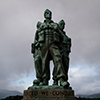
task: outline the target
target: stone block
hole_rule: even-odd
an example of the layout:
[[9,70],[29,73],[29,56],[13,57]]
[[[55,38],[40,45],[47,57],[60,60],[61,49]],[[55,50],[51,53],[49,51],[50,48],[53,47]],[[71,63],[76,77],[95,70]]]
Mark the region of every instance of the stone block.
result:
[[24,91],[23,99],[21,100],[75,100],[74,94],[74,90],[62,89],[34,89],[32,90],[24,90]]

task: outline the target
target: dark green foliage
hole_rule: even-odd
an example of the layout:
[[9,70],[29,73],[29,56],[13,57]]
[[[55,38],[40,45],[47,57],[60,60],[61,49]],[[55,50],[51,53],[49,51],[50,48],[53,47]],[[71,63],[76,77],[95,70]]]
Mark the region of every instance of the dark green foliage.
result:
[[[22,96],[17,96],[19,95],[15,96],[10,96],[4,99],[0,99],[1,100],[20,100],[24,97]],[[100,98],[85,98],[77,97],[79,98],[75,97],[76,99],[77,100],[100,100]]]
[[100,100],[100,98],[85,98],[77,97],[79,98],[75,97],[76,99],[77,100]]
[[15,96],[10,96],[4,99],[0,99],[1,100],[20,100],[24,97],[22,96],[17,96],[19,95]]

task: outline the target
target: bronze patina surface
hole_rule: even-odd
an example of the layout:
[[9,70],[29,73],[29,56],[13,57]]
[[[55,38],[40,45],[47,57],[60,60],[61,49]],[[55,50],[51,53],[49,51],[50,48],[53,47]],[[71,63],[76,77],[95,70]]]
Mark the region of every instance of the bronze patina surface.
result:
[[54,67],[52,74],[53,74],[53,78],[52,79],[54,80],[53,85],[58,85],[58,82],[60,82],[60,86],[63,86],[65,88],[69,88],[70,86],[69,81],[68,83],[68,78],[69,60],[69,54],[71,51],[71,38],[69,38],[66,34],[64,30],[65,25],[65,21],[63,20],[59,21],[59,23],[55,23],[52,19],[52,12],[48,9],[46,9],[44,13],[44,18],[45,18],[44,22],[38,22],[37,25],[37,29],[35,35],[34,43],[32,43],[31,50],[31,51],[33,54],[35,66],[36,72],[36,76],[37,80],[34,80],[33,85],[41,86],[48,85],[50,78],[50,65],[49,65],[51,60],[53,61]]

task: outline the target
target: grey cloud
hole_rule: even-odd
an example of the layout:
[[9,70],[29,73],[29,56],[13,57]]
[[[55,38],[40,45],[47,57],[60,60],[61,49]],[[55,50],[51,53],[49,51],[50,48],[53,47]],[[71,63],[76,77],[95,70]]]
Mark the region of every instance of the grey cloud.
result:
[[[94,70],[97,74],[97,76],[93,76],[95,80],[94,84],[97,86],[96,82],[99,80],[98,78],[100,70],[99,65],[100,67],[100,61],[99,63],[100,55],[99,53],[100,49],[99,43],[100,41],[99,37],[100,37],[99,31],[100,33],[100,19],[99,21],[100,15],[99,11],[100,7],[100,2],[99,0],[93,1],[95,0],[61,0],[47,0],[43,0],[40,4],[40,0],[20,0],[11,0],[7,1],[1,0],[0,3],[0,47],[1,45],[0,52],[0,87],[1,89],[4,85],[6,89],[7,88],[11,86],[10,82],[16,80],[25,76],[26,75],[28,75],[34,71],[34,66],[32,54],[30,52],[31,48],[30,46],[34,38],[35,33],[36,29],[36,25],[37,21],[41,21],[42,22],[44,20],[43,15],[44,9],[49,8],[53,13],[53,18],[52,18],[55,22],[59,22],[59,20],[64,19],[66,23],[66,27],[65,30],[68,35],[68,36],[72,38],[72,52],[70,55],[70,65],[73,67],[77,65],[86,68],[86,67],[93,68],[94,68]],[[83,87],[89,88],[83,83],[83,78],[79,78],[76,83],[75,85],[73,81],[73,86],[71,87],[76,87],[82,84],[85,86]],[[91,75],[85,79],[87,85],[90,83],[92,78]],[[81,92],[82,90],[86,91],[82,88],[81,87]],[[13,85],[12,88],[16,89]],[[78,92],[78,88],[74,88],[77,90]]]
[[99,74],[93,71],[92,70],[91,68],[87,68],[87,69],[83,67],[79,67],[81,68],[77,68],[79,69],[73,72],[72,70],[72,73],[70,69],[69,74],[69,80],[71,84],[71,85],[75,91],[76,90],[78,90],[74,93],[77,94],[86,94],[84,95],[88,94],[99,93],[100,89],[100,84],[99,83],[100,81]]

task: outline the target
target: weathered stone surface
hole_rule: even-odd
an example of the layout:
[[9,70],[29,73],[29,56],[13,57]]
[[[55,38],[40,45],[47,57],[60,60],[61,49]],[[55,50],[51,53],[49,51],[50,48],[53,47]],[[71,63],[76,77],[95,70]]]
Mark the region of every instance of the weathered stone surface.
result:
[[21,100],[75,100],[74,94],[74,90],[62,89],[34,89],[32,90],[25,90],[24,92],[23,99]]

